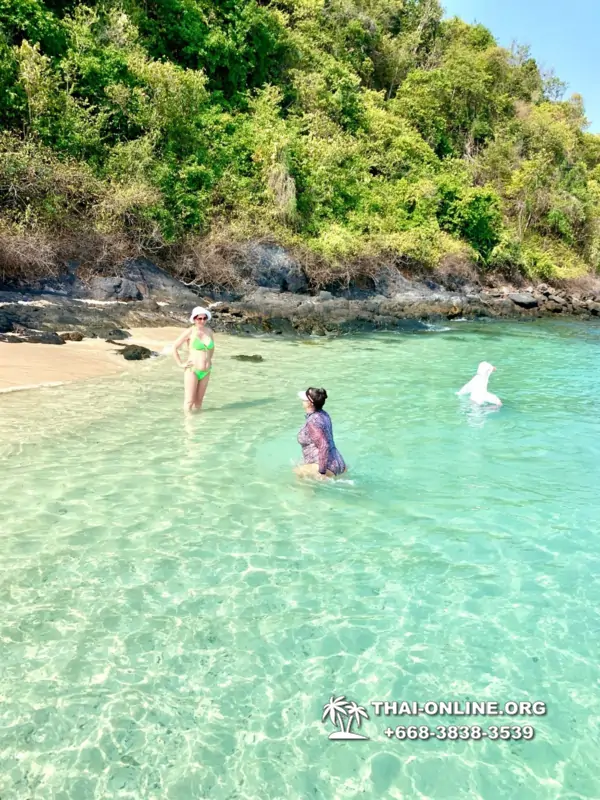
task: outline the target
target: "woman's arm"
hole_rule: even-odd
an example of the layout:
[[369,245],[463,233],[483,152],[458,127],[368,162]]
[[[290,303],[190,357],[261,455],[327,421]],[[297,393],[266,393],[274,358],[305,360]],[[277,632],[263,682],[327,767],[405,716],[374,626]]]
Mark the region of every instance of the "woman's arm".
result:
[[184,365],[183,364],[180,358],[178,350],[186,341],[188,341],[191,333],[191,329],[187,329],[180,335],[176,341],[173,346],[173,354],[176,362],[180,367]]
[[330,449],[327,437],[324,431],[317,423],[312,420],[309,420],[308,425],[308,431],[312,441],[318,451],[318,464],[319,472],[322,476],[326,474],[330,453]]
[[213,344],[213,348],[211,350],[207,350],[208,358],[208,366],[211,367],[215,348],[214,336],[214,332],[210,328],[206,328],[207,332]]

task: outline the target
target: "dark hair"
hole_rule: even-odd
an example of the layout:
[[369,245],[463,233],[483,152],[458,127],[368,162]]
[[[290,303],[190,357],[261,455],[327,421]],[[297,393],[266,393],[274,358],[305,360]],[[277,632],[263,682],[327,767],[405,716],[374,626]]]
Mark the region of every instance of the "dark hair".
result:
[[327,394],[326,390],[322,388],[318,388],[310,387],[306,392],[307,397],[311,402],[317,411],[320,411],[324,405],[327,398]]

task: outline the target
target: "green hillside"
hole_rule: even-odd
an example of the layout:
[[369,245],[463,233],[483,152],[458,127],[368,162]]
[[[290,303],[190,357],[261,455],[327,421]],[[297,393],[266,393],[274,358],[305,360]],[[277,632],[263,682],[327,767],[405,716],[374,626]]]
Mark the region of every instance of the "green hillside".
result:
[[0,0],[0,277],[49,272],[70,257],[97,270],[135,252],[163,257],[192,274],[206,268],[205,254],[219,244],[264,236],[302,251],[315,269],[337,270],[391,256],[426,267],[474,264],[481,270],[511,270],[546,279],[574,277],[597,270],[600,260],[600,137],[587,133],[582,99],[576,95],[564,101],[561,81],[542,73],[526,50],[502,50],[487,29],[444,18],[438,0],[284,0],[267,3],[254,0],[132,0],[81,3],[67,0]]

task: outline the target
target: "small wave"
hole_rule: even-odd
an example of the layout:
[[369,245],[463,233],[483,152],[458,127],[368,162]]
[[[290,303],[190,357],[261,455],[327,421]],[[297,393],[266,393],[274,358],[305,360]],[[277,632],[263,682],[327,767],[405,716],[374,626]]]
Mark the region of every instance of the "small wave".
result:
[[76,302],[85,303],[85,304],[107,306],[120,304],[127,305],[127,301],[109,300],[100,300],[88,299],[74,298]]
[[425,322],[424,325],[427,331],[436,332],[443,332],[452,330],[450,327],[444,326],[438,324]]
[[35,384],[30,384],[14,386],[2,389],[0,389],[0,394],[5,394],[14,392],[19,391],[51,387],[55,387],[65,385],[66,381],[56,381],[54,382],[43,382]]
[[53,304],[46,300],[19,300],[17,301],[4,301],[0,302],[0,306],[5,307],[3,306],[19,305],[39,307],[45,307]]

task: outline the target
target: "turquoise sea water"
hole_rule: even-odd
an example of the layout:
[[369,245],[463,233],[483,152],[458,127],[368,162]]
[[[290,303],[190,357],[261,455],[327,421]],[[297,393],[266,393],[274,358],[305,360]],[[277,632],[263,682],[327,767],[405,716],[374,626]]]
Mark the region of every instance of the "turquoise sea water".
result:
[[[326,798],[596,798],[600,796],[600,610],[599,463],[600,327],[558,321],[538,324],[457,324],[412,335],[385,334],[303,342],[217,339],[215,367],[203,414],[186,423],[181,415],[181,375],[169,358],[146,363],[132,376],[0,397],[0,794],[1,800],[115,798],[258,800]],[[337,445],[351,468],[347,479],[334,484],[298,483],[290,469],[299,452],[295,438],[304,416],[296,392],[310,385],[326,386]],[[374,700],[440,700],[545,701],[547,716],[523,718],[376,717],[370,704]],[[383,735],[387,726],[531,724],[537,733],[533,741],[400,741]],[[344,695],[370,712],[360,729],[368,741],[330,741],[333,726],[320,721],[330,695]],[[489,387],[506,403],[497,413],[473,409],[453,393],[474,374],[480,359],[498,366]],[[231,360],[234,353],[262,353],[261,365]]]

